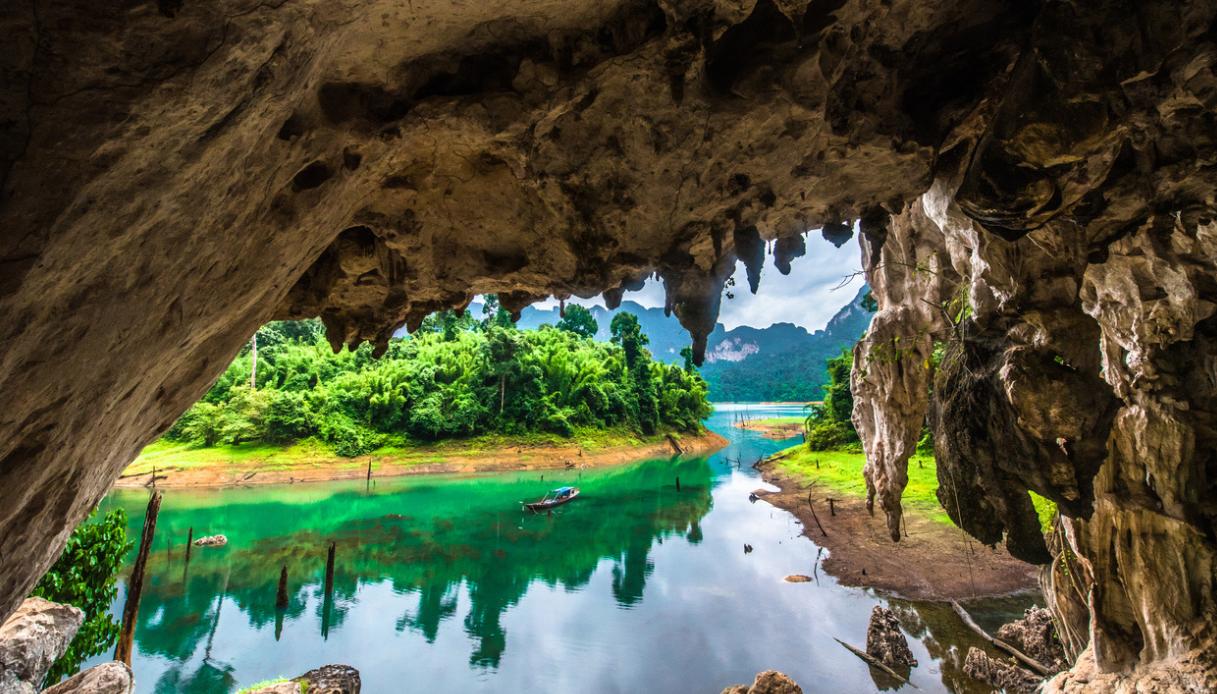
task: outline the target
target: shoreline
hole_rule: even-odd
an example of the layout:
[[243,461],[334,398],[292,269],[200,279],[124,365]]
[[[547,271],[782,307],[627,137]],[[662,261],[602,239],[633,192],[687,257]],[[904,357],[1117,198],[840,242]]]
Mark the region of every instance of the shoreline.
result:
[[[924,511],[904,505],[905,536],[898,542],[892,542],[881,510],[871,517],[862,498],[816,486],[814,480],[798,479],[778,470],[782,458],[769,456],[758,467],[764,481],[780,489],[776,492],[761,489],[754,492],[759,499],[794,514],[802,524],[804,535],[828,551],[821,567],[842,585],[872,589],[903,599],[941,601],[996,597],[1036,591],[1038,587],[1038,568],[1013,558],[1003,547],[990,548],[967,536],[961,529],[935,521]],[[827,497],[833,497],[836,515],[830,514]],[[809,492],[816,507],[814,516],[807,502]]]
[[746,421],[734,422],[732,426],[739,429],[756,432],[768,439],[779,441],[800,436],[804,431],[802,422],[792,422],[774,423],[763,420],[750,420]]
[[[410,456],[428,452],[440,460],[433,462],[412,462],[405,456],[383,455],[364,455],[351,458],[323,456],[302,459],[289,466],[267,467],[265,458],[250,458],[236,462],[217,458],[214,463],[184,468],[167,465],[148,472],[125,474],[114,483],[112,489],[136,489],[148,487],[154,474],[157,488],[195,489],[320,482],[367,478],[369,469],[373,478],[436,474],[500,472],[598,467],[605,467],[653,458],[677,455],[672,442],[665,436],[659,440],[636,445],[613,446],[591,451],[579,445],[524,445],[487,449],[462,449],[446,451],[423,447],[410,451]],[[701,455],[724,448],[729,442],[718,434],[707,430],[697,435],[684,434],[679,440],[682,455]]]

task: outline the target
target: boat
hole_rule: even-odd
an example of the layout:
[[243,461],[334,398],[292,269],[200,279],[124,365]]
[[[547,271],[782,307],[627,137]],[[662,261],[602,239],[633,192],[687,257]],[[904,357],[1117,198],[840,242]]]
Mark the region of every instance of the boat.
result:
[[580,494],[580,490],[576,487],[570,486],[564,486],[553,490],[548,493],[539,501],[524,504],[524,507],[534,512],[543,511],[565,504],[573,500]]

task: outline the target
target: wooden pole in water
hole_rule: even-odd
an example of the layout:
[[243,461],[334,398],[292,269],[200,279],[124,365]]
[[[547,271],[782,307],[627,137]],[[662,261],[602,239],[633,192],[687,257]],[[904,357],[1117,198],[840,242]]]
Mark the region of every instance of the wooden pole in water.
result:
[[325,575],[324,592],[327,596],[333,592],[334,571],[335,558],[336,550],[336,543],[331,541],[327,554],[327,561]]
[[288,606],[288,595],[287,588],[288,574],[286,565],[283,565],[281,569],[276,600],[276,608],[283,609]]
[[808,500],[809,508],[816,523],[822,534],[822,535],[826,536],[827,534],[820,522],[814,508],[810,491],[808,495]]
[[130,666],[133,649],[133,640],[135,627],[144,580],[147,559],[153,543],[156,524],[162,498],[159,492],[153,491],[147,506],[137,558],[133,567],[124,609],[121,628],[114,659]]
[[869,654],[841,640],[834,637],[834,640],[868,664],[879,669],[895,679],[902,684],[907,684],[915,689],[919,689],[916,685],[912,683],[888,666]]
[[188,540],[186,545],[186,549],[185,560],[189,562],[191,554],[191,550],[193,542],[193,527],[191,526],[188,532]]
[[681,491],[681,486],[679,477],[677,476],[675,479],[675,483],[676,491],[679,492]]

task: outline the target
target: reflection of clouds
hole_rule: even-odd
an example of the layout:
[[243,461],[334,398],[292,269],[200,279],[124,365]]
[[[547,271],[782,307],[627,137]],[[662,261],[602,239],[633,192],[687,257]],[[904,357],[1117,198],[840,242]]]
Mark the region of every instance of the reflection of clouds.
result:
[[[274,620],[264,620],[256,607],[274,598],[273,575],[265,585],[224,598],[209,660],[204,663],[204,648],[223,582],[195,584],[171,601],[200,613],[199,639],[186,643],[179,662],[139,650],[136,659],[136,679],[167,692],[205,684],[226,673],[238,684],[300,673],[326,662],[343,662],[360,669],[366,691],[497,692],[539,688],[549,692],[704,692],[751,680],[759,670],[774,668],[785,671],[809,691],[874,691],[867,666],[832,641],[832,637],[863,645],[871,607],[884,601],[863,591],[841,587],[821,570],[818,583],[785,584],[786,574],[811,574],[817,551],[789,514],[761,502],[749,504],[747,493],[763,485],[747,465],[784,444],[734,429],[735,445],[711,458],[700,476],[680,471],[686,489],[677,497],[666,460],[655,478],[632,483],[622,478],[571,507],[571,516],[526,518],[527,531],[517,530],[517,515],[470,526],[466,515],[447,531],[470,545],[506,549],[504,558],[484,553],[474,584],[464,552],[410,554],[408,544],[423,542],[411,534],[385,534],[376,523],[356,522],[360,535],[412,558],[389,568],[376,546],[341,545],[336,583],[339,594],[327,640],[321,639],[321,589],[314,583],[297,590],[279,642],[274,641]],[[956,680],[954,635],[944,628],[951,613],[912,603],[926,627],[909,645],[922,665],[911,677],[925,691],[943,691],[941,679]],[[384,489],[410,490],[393,511],[412,515],[431,541],[452,550],[458,538],[431,532],[439,527],[423,509],[435,508],[447,485],[384,481]],[[552,523],[578,528],[577,541],[565,545],[543,532]],[[798,406],[748,406],[753,417],[799,414]],[[631,475],[641,468],[628,466],[589,473],[584,480]],[[569,566],[552,558],[591,549],[592,553]],[[167,625],[184,614],[153,609],[148,613]],[[632,507],[612,490],[626,489],[647,502]],[[689,523],[698,518],[701,543],[688,542]],[[369,502],[363,496],[351,496],[328,508]],[[320,580],[322,562],[318,553],[313,577],[300,573],[300,580]],[[726,458],[742,457],[744,470],[728,469]],[[713,426],[723,432],[731,414],[721,413]],[[416,569],[438,582],[416,584]],[[683,511],[669,499],[691,504]],[[310,538],[302,547],[324,546]],[[463,577],[452,581],[447,566]],[[375,558],[355,567],[360,556]],[[745,541],[756,549],[744,556]],[[704,488],[713,489],[712,506]]]
[[[817,231],[807,235],[807,255],[793,261],[791,273],[783,276],[773,267],[771,258],[767,258],[757,295],[750,294],[743,264],[738,262],[735,274],[734,298],[728,299],[724,294],[719,321],[729,330],[742,325],[763,328],[778,322],[795,323],[813,332],[822,328],[838,310],[850,302],[862,284],[862,279],[857,277],[844,287],[838,288],[842,281],[860,270],[861,255],[857,241],[852,240],[837,248],[823,240]],[[663,307],[664,291],[661,281],[650,279],[641,291],[626,293],[625,298],[647,307]],[[605,305],[602,296],[586,300],[575,298],[570,301],[586,305]],[[553,299],[536,304],[536,308],[547,309],[558,305]]]

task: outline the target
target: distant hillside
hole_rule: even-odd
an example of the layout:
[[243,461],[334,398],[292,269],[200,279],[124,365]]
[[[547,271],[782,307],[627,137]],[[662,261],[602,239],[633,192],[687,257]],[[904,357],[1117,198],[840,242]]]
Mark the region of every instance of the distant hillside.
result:
[[[705,364],[700,371],[709,385],[711,401],[808,401],[822,399],[821,385],[826,381],[825,362],[856,342],[868,327],[872,314],[860,305],[867,290],[865,286],[828,323],[824,329],[811,333],[800,326],[788,323],[777,323],[765,328],[742,326],[728,331],[719,323],[709,337]],[[656,359],[672,363],[681,362],[680,350],[690,344],[689,335],[674,316],[665,316],[662,308],[648,308],[626,300],[614,312],[600,306],[590,307],[599,327],[596,339],[608,341],[612,316],[621,311],[635,313],[650,342],[648,347]],[[522,329],[533,329],[545,324],[555,325],[559,319],[558,308],[546,310],[529,307],[524,309],[517,326]],[[469,309],[475,317],[482,317],[482,305],[474,303]]]
[[722,331],[721,325],[711,336],[706,362],[701,371],[709,386],[710,398],[715,401],[803,401],[822,400],[822,386],[826,381],[825,362],[856,343],[869,326],[872,314],[862,306],[862,298],[868,289],[864,287],[828,322],[825,329],[810,333],[801,327],[786,323],[778,323],[763,329],[742,326],[730,331]]

